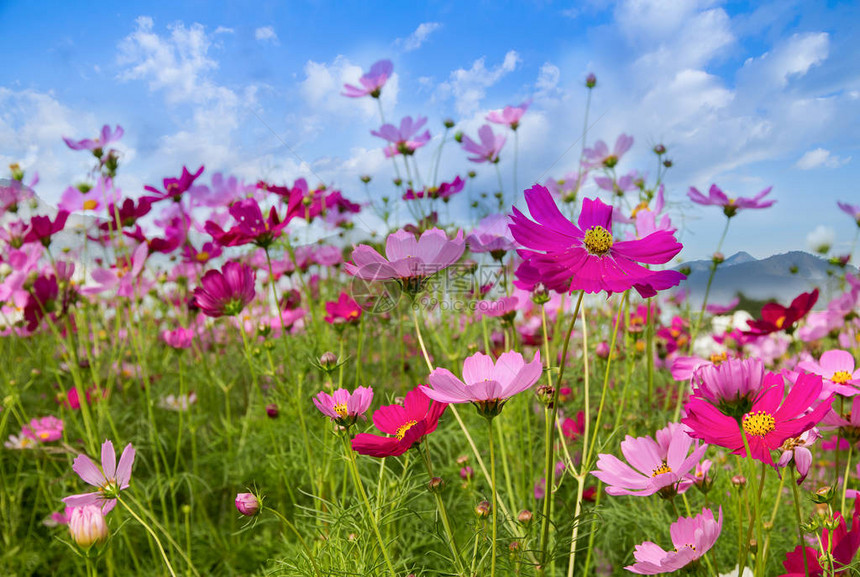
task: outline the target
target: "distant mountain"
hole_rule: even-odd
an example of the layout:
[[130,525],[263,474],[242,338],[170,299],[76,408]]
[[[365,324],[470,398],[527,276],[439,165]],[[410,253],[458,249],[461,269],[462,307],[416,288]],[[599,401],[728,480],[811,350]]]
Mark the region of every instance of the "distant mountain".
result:
[[[718,268],[711,287],[708,303],[724,304],[740,293],[753,300],[767,300],[774,299],[785,304],[802,292],[808,292],[817,287],[823,291],[821,304],[827,303],[824,297],[828,291],[837,290],[837,279],[827,273],[837,269],[824,258],[801,251],[793,251],[759,260],[744,252],[739,252],[726,259]],[[687,263],[676,268],[690,267],[691,272],[686,282],[690,292],[691,305],[699,307],[704,296],[710,271],[711,261],[700,260]],[[858,272],[855,267],[849,265],[849,271]]]

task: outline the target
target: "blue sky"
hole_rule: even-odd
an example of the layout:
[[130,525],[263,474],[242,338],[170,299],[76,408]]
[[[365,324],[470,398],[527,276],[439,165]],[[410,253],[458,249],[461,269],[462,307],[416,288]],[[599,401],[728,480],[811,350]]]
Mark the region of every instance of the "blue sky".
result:
[[[434,138],[441,138],[443,118],[456,119],[458,128],[474,137],[488,111],[531,98],[533,102],[520,127],[519,188],[549,176],[561,177],[577,166],[579,138],[585,102],[584,77],[591,71],[598,76],[590,118],[598,120],[588,138],[612,142],[623,131],[637,140],[619,168],[653,173],[652,145],[665,143],[676,166],[667,174],[667,190],[688,259],[704,257],[714,249],[723,223],[719,211],[684,203],[689,185],[705,190],[714,181],[733,195],[749,196],[772,184],[778,202],[771,210],[743,213],[735,219],[723,252],[745,250],[758,257],[807,247],[807,236],[820,225],[832,229],[837,250],[847,251],[858,227],[835,207],[838,200],[860,203],[860,70],[855,63],[860,44],[852,35],[860,25],[858,3],[784,1],[767,3],[654,0],[591,1],[581,2],[289,2],[187,2],[68,3],[0,1],[0,54],[4,54],[0,91],[0,166],[16,161],[42,175],[38,193],[55,202],[67,185],[85,178],[89,160],[64,148],[60,136],[92,137],[105,122],[124,126],[124,164],[117,184],[129,195],[180,171],[183,164],[236,174],[246,179],[325,181],[362,200],[359,174],[372,174],[374,194],[383,195],[393,172],[379,140],[369,134],[381,124],[374,102],[341,97],[343,82],[353,82],[378,59],[391,58],[395,72],[382,97],[387,119],[425,115]],[[496,187],[494,171],[469,164],[457,146],[448,146],[440,173],[445,179],[477,168],[476,191]],[[511,141],[500,164],[511,197]],[[416,156],[426,174],[438,139]]]

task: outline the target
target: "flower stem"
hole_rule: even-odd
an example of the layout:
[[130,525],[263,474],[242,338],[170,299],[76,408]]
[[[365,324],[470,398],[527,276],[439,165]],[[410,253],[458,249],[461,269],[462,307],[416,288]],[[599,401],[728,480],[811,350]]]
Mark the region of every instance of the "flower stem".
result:
[[166,554],[158,536],[150,526],[139,516],[117,495],[117,501],[128,511],[130,515],[142,525],[153,538],[165,564],[171,576],[176,577],[176,574]]
[[845,469],[842,484],[843,484],[842,489],[840,510],[844,519],[846,513],[846,501],[847,485],[850,472],[851,461],[853,448],[853,443],[848,445],[849,446]]
[[800,501],[796,483],[795,480],[795,468],[793,462],[790,468],[791,474],[791,485],[793,493],[795,510],[797,523],[799,544],[801,549],[803,562],[804,566],[805,576],[809,577],[809,567],[807,559],[807,552],[803,537],[802,522],[800,507]]
[[[494,431],[492,418],[488,418],[489,446],[492,498],[491,507],[492,523],[491,562],[491,571],[490,576],[494,577],[496,564],[497,530],[497,498],[495,457],[494,442]],[[549,487],[547,490],[547,499],[550,492]]]
[[552,392],[552,399],[547,422],[544,471],[546,482],[541,530],[539,565],[545,567],[547,553],[554,485],[554,444],[555,422],[557,417],[559,392],[563,379],[570,340],[580,309],[584,295],[584,291],[580,291],[573,315],[564,339],[561,355],[558,378]]
[[[692,350],[693,345],[701,324],[705,311],[711,287],[713,281],[719,264],[714,260],[712,264],[704,296],[699,314],[690,338],[689,350]],[[725,226],[715,252],[719,252],[726,237],[731,218],[727,218]]]
[[345,450],[350,466],[351,471],[354,484],[364,503],[368,514],[368,518],[376,537],[384,558],[385,562],[392,577],[397,577],[383,538],[377,525],[373,511],[359,475],[354,452],[350,446],[347,437],[343,436]]
[[[436,499],[437,506],[447,537],[449,546],[453,555],[457,570],[461,577],[466,577],[465,569],[458,549],[443,500],[438,490],[431,491]],[[419,450],[422,454],[429,477],[433,478],[432,466],[426,441]]]

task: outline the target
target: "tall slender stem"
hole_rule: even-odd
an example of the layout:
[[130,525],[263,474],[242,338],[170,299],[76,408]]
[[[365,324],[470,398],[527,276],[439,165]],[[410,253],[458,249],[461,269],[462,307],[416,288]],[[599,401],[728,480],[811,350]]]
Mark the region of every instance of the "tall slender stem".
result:
[[496,476],[494,440],[494,430],[492,418],[487,418],[488,425],[490,461],[492,501],[491,507],[492,523],[491,562],[491,571],[490,576],[494,577],[495,573],[497,550],[497,499]]
[[135,520],[142,525],[153,538],[165,564],[172,577],[176,577],[176,574],[166,554],[158,536],[152,528],[139,516],[117,495],[117,500],[129,513]]
[[319,577],[321,574],[312,551],[308,546],[302,536],[293,523],[292,523],[279,512],[266,506],[265,509],[271,512],[281,520],[285,526],[293,532],[297,538],[301,546],[307,555],[312,566],[315,574]]
[[[448,540],[449,548],[451,549],[458,572],[462,577],[466,577],[465,569],[455,539],[443,500],[438,490],[433,490],[432,492],[436,500],[437,506]],[[432,466],[430,460],[429,449],[425,441],[420,450],[426,466],[429,478],[433,478]]]
[[797,524],[799,545],[801,549],[803,562],[804,566],[805,576],[809,577],[809,567],[807,559],[807,549],[803,538],[802,521],[800,506],[800,500],[795,479],[795,467],[793,463],[790,467],[791,475],[791,487],[792,487]]
[[541,530],[539,565],[543,568],[545,564],[547,553],[554,484],[554,438],[555,428],[554,424],[557,418],[559,390],[563,381],[569,343],[580,309],[584,295],[584,291],[580,291],[573,315],[564,340],[560,359],[559,374],[552,392],[551,407],[549,413],[545,452],[545,466],[544,470],[546,481],[546,489],[544,499]]
[[[707,303],[711,287],[719,264],[716,260],[712,260],[712,264],[704,296],[699,314],[690,337],[689,350],[692,350],[693,344],[700,328],[706,308]],[[727,217],[725,225],[715,253],[720,252],[723,243],[726,237],[731,219]]]

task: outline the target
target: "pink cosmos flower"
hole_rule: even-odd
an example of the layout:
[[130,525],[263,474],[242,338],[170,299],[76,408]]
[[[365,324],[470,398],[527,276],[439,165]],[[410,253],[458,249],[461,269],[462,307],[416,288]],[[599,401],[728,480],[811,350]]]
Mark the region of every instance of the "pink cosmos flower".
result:
[[780,468],[786,467],[793,462],[799,475],[797,482],[798,486],[804,481],[807,476],[812,463],[812,454],[809,449],[821,436],[816,427],[806,431],[796,438],[790,438],[785,441],[780,448],[782,452],[776,466]]
[[341,426],[348,427],[355,423],[358,418],[363,417],[373,401],[373,390],[369,387],[358,387],[351,394],[348,390],[341,388],[336,390],[330,395],[322,391],[312,400],[319,411]]
[[637,263],[662,264],[672,259],[683,248],[670,232],[661,230],[638,240],[616,242],[612,234],[612,207],[603,203],[598,199],[584,199],[577,226],[564,217],[545,187],[536,185],[524,193],[533,221],[514,207],[510,228],[512,235],[525,249],[518,252],[526,261],[518,268],[517,275],[523,283],[529,284],[531,280],[538,280],[551,289],[561,292],[580,290],[590,293],[603,291],[619,293],[634,287],[644,297],[653,296],[658,291],[678,285],[685,277],[675,270],[651,271]]
[[88,150],[94,152],[98,150],[102,150],[105,146],[113,142],[120,140],[124,133],[123,127],[117,125],[113,131],[109,125],[103,125],[100,136],[93,139],[86,139],[75,141],[63,136],[64,141],[69,148],[73,150]]
[[707,312],[713,315],[723,315],[729,313],[737,307],[740,301],[739,297],[735,297],[728,302],[728,303],[724,305],[715,304],[707,304],[706,307]]
[[702,513],[691,518],[681,517],[669,527],[674,550],[666,551],[659,546],[649,540],[635,547],[634,556],[637,562],[624,568],[632,573],[650,575],[674,572],[700,558],[712,548],[721,532],[723,518],[722,509],[720,506],[718,518],[716,521],[711,510],[703,508]]
[[588,168],[584,168],[579,172],[572,172],[568,173],[561,179],[550,178],[545,182],[545,186],[554,196],[558,196],[563,202],[568,203],[575,201],[579,192],[586,180],[589,172]]
[[693,483],[685,477],[694,470],[709,446],[695,441],[676,423],[671,423],[656,433],[656,441],[650,437],[633,437],[628,435],[621,444],[621,450],[630,466],[611,454],[599,454],[596,471],[591,474],[607,484],[606,493],[615,496],[621,495],[648,496],[657,493],[666,499],[686,491]]
[[772,206],[777,201],[773,200],[763,201],[763,198],[771,192],[772,187],[768,187],[754,197],[750,198],[743,197],[733,198],[728,197],[715,183],[711,185],[707,198],[699,191],[695,187],[691,187],[688,193],[688,197],[695,203],[703,205],[709,205],[722,206],[725,215],[729,218],[733,217],[741,209],[760,209]]
[[494,164],[499,162],[499,154],[506,141],[506,137],[502,135],[494,135],[491,127],[485,124],[478,130],[478,136],[480,140],[480,144],[476,142],[469,137],[464,135],[462,139],[462,146],[465,151],[473,156],[468,158],[468,160],[478,163],[488,162]]
[[[819,397],[823,385],[820,375],[800,375],[788,395],[784,397],[785,385],[783,377],[769,372],[765,377],[762,391],[754,401],[750,410],[739,418],[726,414],[705,399],[693,397],[685,406],[686,416],[682,421],[691,436],[726,448],[741,456],[748,456],[774,467],[771,451],[778,449],[787,439],[799,436],[816,425],[830,409],[833,399],[832,395],[811,410],[812,405]],[[742,432],[746,435],[751,454],[747,455]]]
[[860,205],[851,205],[847,203],[838,202],[838,207],[844,212],[853,218],[856,222],[859,228],[860,226]]
[[598,139],[593,148],[586,148],[583,152],[583,164],[590,169],[599,167],[610,168],[614,168],[623,156],[633,145],[633,137],[624,134],[620,134],[616,141],[612,152],[610,152],[608,146],[604,141]]
[[412,117],[406,116],[401,121],[399,129],[394,125],[386,123],[377,131],[371,131],[372,135],[382,138],[392,144],[384,149],[385,156],[389,158],[400,154],[406,156],[412,155],[419,148],[431,140],[429,129],[418,135],[418,131],[427,123],[427,117],[418,117],[413,121]]
[[498,124],[508,125],[512,130],[517,130],[521,119],[531,104],[531,100],[526,100],[518,106],[507,106],[500,110],[494,110],[489,113],[486,118],[489,121]]
[[473,403],[482,415],[489,417],[497,415],[508,400],[515,395],[532,387],[541,378],[542,368],[539,352],[536,352],[532,362],[526,363],[521,354],[513,351],[503,352],[495,362],[490,356],[478,352],[464,360],[462,381],[445,368],[436,368],[429,376],[430,387],[423,385],[419,387],[428,397],[442,403]]
[[701,364],[693,373],[694,383],[692,398],[700,399],[711,404],[730,416],[739,417],[748,412],[764,387],[765,370],[762,360],[757,358],[741,359],[725,359],[721,357]]
[[52,236],[64,229],[69,213],[68,211],[60,210],[53,221],[47,216],[38,215],[31,218],[29,229],[23,239],[23,243],[39,242],[46,247],[50,245]]
[[91,275],[96,285],[82,288],[81,293],[89,295],[97,294],[107,291],[116,291],[116,295],[129,298],[142,295],[139,280],[149,253],[148,244],[142,243],[133,251],[131,259],[121,257],[113,268],[98,268],[93,270]]
[[204,172],[204,166],[202,166],[193,174],[189,172],[185,166],[183,166],[181,177],[169,177],[163,179],[163,183],[164,191],[161,191],[152,186],[146,185],[144,189],[154,194],[154,196],[145,196],[141,198],[153,203],[169,199],[175,202],[180,202],[183,194],[189,190],[195,181]]
[[264,248],[270,246],[288,224],[287,220],[281,221],[274,205],[270,210],[268,218],[264,219],[261,209],[256,200],[250,198],[241,200],[230,206],[229,212],[236,222],[235,226],[225,232],[219,225],[209,220],[205,226],[205,231],[212,236],[217,243],[224,247],[251,244]]
[[362,309],[358,304],[350,295],[345,292],[341,292],[337,301],[330,301],[325,304],[327,315],[324,320],[329,324],[341,326],[345,324],[355,324],[360,320],[362,313]]
[[256,296],[255,285],[255,273],[248,265],[232,261],[224,265],[221,270],[210,270],[201,279],[201,286],[194,289],[195,302],[204,314],[211,317],[234,316],[240,313]]
[[[84,212],[91,211],[96,211],[106,206],[119,202],[121,195],[121,190],[114,187],[111,179],[101,176],[94,187],[83,192],[80,188],[73,186],[68,187],[64,192],[58,205],[59,209],[69,212],[73,212],[80,211]],[[113,220],[116,215],[110,214],[109,217]]]
[[508,225],[508,219],[507,215],[499,214],[491,214],[480,221],[480,222],[473,232],[468,235],[467,242],[471,251],[477,253],[489,252],[495,256],[499,256],[516,247]]
[[853,355],[845,350],[829,350],[822,354],[818,362],[810,361],[803,361],[797,364],[797,368],[823,377],[827,389],[843,396],[852,396],[860,394],[860,367],[855,371],[855,363]]
[[352,449],[361,454],[381,458],[401,455],[420,442],[437,428],[439,419],[447,407],[445,403],[433,402],[417,387],[406,394],[403,405],[381,406],[373,415],[373,422],[377,429],[390,436],[386,437],[362,432],[352,439]]
[[379,98],[383,87],[393,72],[393,63],[389,60],[380,60],[372,65],[370,71],[359,78],[360,88],[350,84],[345,84],[342,95],[353,98],[357,98],[369,95],[374,98]]
[[32,188],[17,180],[0,179],[0,216],[7,212],[17,212],[18,207],[21,203],[34,197],[34,192]]
[[480,314],[487,317],[500,318],[507,320],[512,321],[516,314],[516,311],[520,308],[519,301],[519,297],[515,296],[502,297],[494,301],[486,300],[482,300],[477,303],[477,309]]
[[238,493],[235,499],[235,505],[238,511],[244,516],[252,517],[259,513],[261,506],[261,499],[252,493]]
[[66,497],[62,500],[68,507],[83,507],[89,505],[101,505],[103,513],[107,513],[115,507],[117,495],[123,490],[129,487],[132,468],[136,452],[130,443],[125,447],[117,465],[114,447],[110,440],[106,440],[101,447],[101,470],[97,467],[89,457],[83,454],[78,455],[73,463],[73,471],[79,475],[82,480],[91,485],[98,488],[98,491]]
[[178,327],[172,330],[164,330],[161,334],[162,340],[169,346],[176,349],[187,349],[191,347],[194,336],[194,330],[191,328]]
[[53,416],[48,416],[40,419],[34,419],[30,421],[29,425],[25,425],[22,429],[22,433],[26,436],[32,439],[43,443],[56,441],[62,439],[63,427],[63,421]]
[[420,292],[427,278],[453,264],[462,256],[466,243],[460,230],[454,239],[449,239],[444,231],[435,227],[422,233],[418,239],[410,232],[401,229],[389,235],[386,242],[386,258],[369,246],[363,245],[356,246],[352,254],[353,263],[347,263],[343,266],[349,274],[365,280],[378,280],[397,279],[409,291]]

